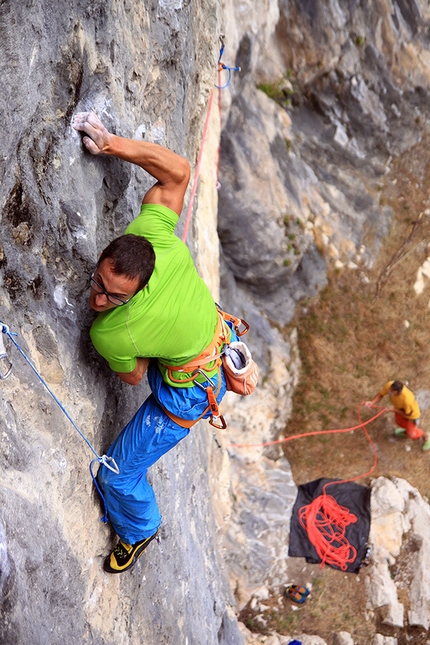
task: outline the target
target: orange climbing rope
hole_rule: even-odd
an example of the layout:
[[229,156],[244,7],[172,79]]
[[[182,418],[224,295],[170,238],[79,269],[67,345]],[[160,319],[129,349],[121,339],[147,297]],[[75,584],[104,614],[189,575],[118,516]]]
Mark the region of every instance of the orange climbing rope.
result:
[[[199,179],[203,152],[209,126],[210,118],[215,91],[218,90],[218,104],[220,124],[222,128],[221,117],[221,110],[222,106],[221,91],[230,85],[231,76],[231,72],[236,71],[240,71],[240,67],[230,67],[221,61],[225,47],[223,34],[220,37],[221,47],[218,62],[218,83],[212,91],[209,99],[205,122],[203,130],[202,139],[198,156],[189,203],[185,219],[184,228],[181,241],[185,242],[187,238],[190,223],[192,215],[193,207]],[[218,189],[220,185],[218,180],[220,168],[220,145],[219,143],[217,157],[217,166],[216,185]],[[228,74],[228,79],[225,84],[221,85],[221,74],[223,70],[227,70]]]
[[353,523],[357,522],[357,516],[349,511],[346,507],[340,506],[334,497],[323,493],[308,505],[301,507],[298,511],[299,522],[306,531],[310,542],[314,547],[321,561],[320,568],[327,564],[337,567],[342,570],[346,570],[348,564],[354,562],[358,552],[349,542],[345,533],[348,526]]
[[[348,564],[354,561],[357,553],[355,548],[349,543],[346,537],[346,529],[352,523],[357,522],[357,517],[345,507],[339,505],[334,497],[327,494],[326,489],[329,485],[351,482],[369,475],[375,470],[377,463],[377,453],[376,446],[367,431],[367,426],[388,410],[383,408],[369,420],[363,422],[360,413],[361,402],[357,412],[360,424],[349,428],[325,430],[299,434],[273,441],[255,444],[229,444],[229,447],[243,448],[248,447],[262,447],[281,443],[305,437],[320,435],[350,432],[362,428],[365,435],[373,450],[374,458],[372,468],[366,473],[350,479],[328,482],[323,487],[323,493],[310,504],[299,509],[299,520],[302,526],[307,532],[309,540],[314,546],[321,561],[321,568],[326,563],[346,571]],[[193,210],[194,202],[198,184],[204,147],[206,141],[215,89],[210,94],[198,158],[188,207],[185,219],[182,241],[186,241]],[[221,62],[224,49],[223,37],[221,37],[221,46],[218,64],[218,85],[214,86],[218,89],[218,102],[219,116],[221,120],[221,90],[228,86],[231,76],[231,71],[237,71],[241,69],[229,67]],[[225,85],[221,85],[221,70],[228,70],[228,80]],[[220,148],[218,148],[217,171],[217,188],[220,163]]]
[[230,444],[229,447],[257,447],[271,445],[309,436],[349,432],[362,428],[365,435],[372,448],[374,457],[372,467],[368,472],[346,480],[337,480],[326,483],[323,487],[323,492],[308,505],[301,507],[298,511],[298,516],[301,526],[306,530],[309,540],[314,547],[321,561],[320,567],[324,568],[325,563],[345,571],[349,563],[353,563],[357,555],[357,551],[349,542],[346,536],[347,527],[351,524],[357,522],[357,517],[344,506],[340,506],[334,497],[328,494],[326,490],[328,486],[352,482],[369,475],[375,470],[377,463],[377,448],[365,427],[389,410],[383,408],[369,420],[363,422],[361,417],[360,410],[364,403],[358,406],[357,413],[360,424],[347,428],[317,431],[295,435],[274,441],[257,444]]
[[203,152],[208,130],[210,117],[215,90],[212,90],[210,95],[204,127],[203,132],[202,139],[195,171],[191,194],[184,225],[184,230],[182,236],[182,241],[185,242],[186,240],[190,223],[192,214],[194,201],[197,189],[198,181],[199,180],[201,164]]
[[[273,441],[250,444],[245,443],[241,444],[228,444],[228,447],[246,448],[255,447],[263,447],[282,443],[301,438],[319,435],[351,432],[358,429],[363,428],[365,431],[366,437],[373,446],[375,445],[365,429],[365,427],[371,423],[383,414],[388,411],[386,408],[382,408],[375,416],[364,422],[361,421],[360,413],[358,412],[360,423],[354,426],[346,428],[315,431],[294,435]],[[361,402],[359,409],[363,404]],[[377,406],[372,406],[376,409],[377,409]],[[365,475],[359,476],[364,477]]]

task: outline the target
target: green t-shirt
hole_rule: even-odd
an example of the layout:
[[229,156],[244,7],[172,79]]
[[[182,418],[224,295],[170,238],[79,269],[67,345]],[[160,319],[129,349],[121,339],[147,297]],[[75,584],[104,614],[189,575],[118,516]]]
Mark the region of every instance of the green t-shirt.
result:
[[[108,362],[113,371],[129,373],[136,367],[136,357],[157,358],[169,365],[183,365],[197,356],[211,343],[216,329],[218,317],[215,303],[206,285],[199,276],[187,246],[173,233],[179,216],[164,205],[143,204],[139,215],[127,228],[125,232],[143,236],[152,243],[156,257],[155,268],[146,288],[140,291],[126,304],[99,314],[93,323],[89,334],[96,349]],[[170,383],[165,370],[160,364],[160,369],[166,382]]]

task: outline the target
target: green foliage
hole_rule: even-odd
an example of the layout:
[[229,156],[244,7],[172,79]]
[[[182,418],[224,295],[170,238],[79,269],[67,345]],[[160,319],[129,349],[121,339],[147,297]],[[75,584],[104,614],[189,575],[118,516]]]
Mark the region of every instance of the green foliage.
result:
[[244,623],[247,628],[252,632],[255,632],[257,628],[257,626],[254,620],[253,619],[248,617],[248,618],[245,619]]
[[[297,233],[289,232],[288,230],[290,226],[299,226],[304,227],[300,219],[301,218],[294,218],[292,214],[286,213],[283,219],[283,223],[285,227],[285,235],[289,241],[286,247],[288,253],[293,252],[295,256],[300,256],[300,251],[299,247],[297,243]],[[284,266],[288,266],[292,263],[288,258],[284,262]]]
[[[291,98],[295,92],[295,86],[292,72],[291,70],[287,70],[283,77],[276,81],[257,84],[257,88],[265,93],[268,97],[276,102],[283,107],[288,107],[291,103]],[[288,153],[292,143],[286,139],[286,144]]]
[[270,98],[278,103],[282,102],[284,95],[282,91],[279,87],[279,83],[261,83],[257,85],[258,89],[262,91]]

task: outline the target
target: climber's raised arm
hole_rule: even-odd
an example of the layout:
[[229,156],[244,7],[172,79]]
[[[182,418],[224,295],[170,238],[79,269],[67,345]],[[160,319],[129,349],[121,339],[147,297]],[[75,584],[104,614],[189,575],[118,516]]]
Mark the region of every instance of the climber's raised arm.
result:
[[143,203],[150,204],[159,204],[169,208],[180,215],[190,175],[190,168],[187,160],[168,149],[157,144],[125,138],[110,133],[95,114],[91,112],[77,113],[73,121],[73,126],[76,130],[84,132],[83,143],[90,153],[94,155],[111,155],[132,163],[141,167],[157,180],[143,198]]

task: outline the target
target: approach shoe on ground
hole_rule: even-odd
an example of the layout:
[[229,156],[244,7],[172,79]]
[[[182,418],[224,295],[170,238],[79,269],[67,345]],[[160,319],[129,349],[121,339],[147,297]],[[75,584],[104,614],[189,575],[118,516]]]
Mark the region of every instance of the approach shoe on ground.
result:
[[297,585],[290,585],[285,589],[285,593],[287,597],[297,604],[303,604],[306,600],[306,599],[310,592],[306,587],[302,587]]
[[406,434],[406,430],[404,428],[398,427],[394,429],[394,435],[397,436],[405,435]]
[[428,438],[424,443],[422,447],[422,451],[426,451],[430,450],[430,438]]
[[130,569],[135,565],[140,556],[152,540],[157,537],[158,531],[153,535],[131,545],[119,540],[119,541],[111,553],[105,558],[103,567],[106,572],[113,573],[120,573]]

